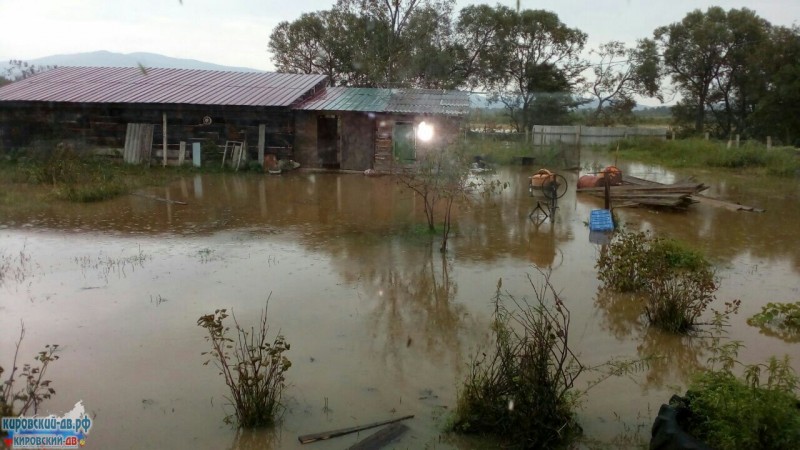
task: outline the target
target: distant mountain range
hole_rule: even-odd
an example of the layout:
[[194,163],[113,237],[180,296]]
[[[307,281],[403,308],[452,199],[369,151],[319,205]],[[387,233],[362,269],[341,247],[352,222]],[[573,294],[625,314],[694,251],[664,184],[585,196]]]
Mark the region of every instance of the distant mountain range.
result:
[[[197,60],[170,57],[159,54],[140,52],[125,54],[106,51],[91,52],[48,56],[25,61],[36,66],[72,66],[95,67],[136,67],[140,65],[150,68],[169,68],[192,69],[251,72],[262,72],[256,69],[243,67],[226,66]],[[0,66],[0,74],[4,73],[9,66],[8,61],[1,61]]]

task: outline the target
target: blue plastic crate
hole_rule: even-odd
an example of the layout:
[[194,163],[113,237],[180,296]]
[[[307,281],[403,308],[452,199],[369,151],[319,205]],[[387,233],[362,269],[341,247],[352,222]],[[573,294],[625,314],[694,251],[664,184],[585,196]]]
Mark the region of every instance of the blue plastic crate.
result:
[[603,209],[597,210],[592,210],[590,214],[590,218],[589,225],[590,231],[610,231],[614,229],[613,219],[609,210]]

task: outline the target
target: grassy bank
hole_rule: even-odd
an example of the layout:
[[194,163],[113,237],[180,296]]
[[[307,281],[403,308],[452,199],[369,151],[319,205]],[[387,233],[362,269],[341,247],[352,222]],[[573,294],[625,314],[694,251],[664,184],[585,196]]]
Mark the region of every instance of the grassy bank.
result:
[[[727,148],[727,142],[707,141],[702,139],[668,140],[638,139],[630,139],[619,142],[619,155],[625,157],[649,163],[654,163],[677,168],[719,168],[735,170],[753,170],[759,173],[785,177],[800,176],[800,153],[793,147],[774,147],[770,149],[760,143],[746,143],[737,148]],[[618,144],[609,145],[610,151],[616,151]]]
[[[62,146],[50,151],[31,151],[0,154],[0,205],[15,203],[22,201],[45,202],[55,200],[75,202],[97,202],[127,194],[143,187],[164,185],[179,176],[191,173],[219,172],[233,169],[222,169],[218,164],[210,164],[202,168],[169,166],[169,167],[123,164],[120,160],[76,151],[67,146]],[[245,166],[243,171],[251,170],[249,166]]]

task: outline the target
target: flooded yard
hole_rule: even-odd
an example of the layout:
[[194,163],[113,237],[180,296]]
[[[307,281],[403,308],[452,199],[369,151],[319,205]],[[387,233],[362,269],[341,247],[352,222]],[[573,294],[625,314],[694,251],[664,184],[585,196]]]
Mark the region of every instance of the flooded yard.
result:
[[[588,392],[578,416],[589,445],[646,439],[659,405],[684,390],[689,374],[706,360],[704,339],[671,336],[646,327],[631,300],[599,296],[595,263],[601,247],[589,241],[588,217],[603,201],[573,191],[578,174],[563,172],[571,184],[553,220],[538,224],[528,218],[536,203],[527,193],[528,167],[502,168],[495,176],[511,185],[501,195],[476,201],[456,211],[454,233],[444,258],[425,232],[422,204],[388,177],[302,172],[277,176],[214,174],[190,176],[144,194],[187,203],[183,205],[141,196],[127,196],[96,204],[57,203],[46,207],[17,206],[0,208],[0,252],[16,261],[21,251],[30,259],[0,286],[0,365],[8,367],[22,319],[27,332],[20,355],[26,363],[46,344],[61,344],[61,357],[47,372],[58,394],[44,405],[52,413],[66,412],[80,399],[95,419],[87,444],[88,448],[299,448],[298,435],[413,414],[398,448],[480,448],[487,444],[442,433],[441,428],[456,404],[456,393],[472,354],[487,347],[493,295],[499,277],[505,290],[517,296],[532,296],[527,276],[537,277],[536,266],[552,270],[552,281],[572,313],[570,340],[584,365],[595,366],[613,358],[636,358],[654,354],[666,356],[641,374],[606,381]],[[620,209],[617,214],[629,229],[647,229],[682,240],[709,255],[722,282],[714,306],[736,298],[743,300],[740,313],[733,317],[730,336],[745,342],[739,356],[744,363],[763,361],[767,356],[789,354],[800,370],[799,345],[761,334],[745,321],[768,302],[800,301],[800,248],[796,224],[800,223],[800,187],[796,181],[696,172],[676,172],[635,164],[619,164],[625,173],[666,183],[692,175],[712,188],[706,194],[767,209],[764,213],[735,212],[697,203],[684,212]],[[291,345],[287,410],[277,430],[238,433],[224,422],[227,390],[215,367],[203,365],[208,345],[196,319],[221,307],[232,310],[241,323],[254,326],[269,297],[270,332],[284,334]],[[303,446],[316,449],[342,449],[368,435],[370,431]],[[583,165],[610,163],[602,157],[587,157]],[[579,382],[580,389],[599,375],[588,372]]]

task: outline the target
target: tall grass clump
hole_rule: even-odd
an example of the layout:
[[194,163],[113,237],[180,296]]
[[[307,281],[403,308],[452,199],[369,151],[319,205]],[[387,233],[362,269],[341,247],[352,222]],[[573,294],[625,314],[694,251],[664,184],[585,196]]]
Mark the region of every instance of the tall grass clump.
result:
[[452,427],[454,431],[495,436],[510,446],[521,448],[550,448],[564,444],[581,432],[574,415],[579,395],[574,388],[574,384],[584,368],[569,346],[570,313],[545,275],[542,284],[537,286],[529,277],[535,298],[532,302],[501,294],[501,281],[498,282],[494,303],[495,310],[492,331],[494,338],[494,350],[475,357],[460,391]]
[[122,164],[76,150],[70,144],[60,143],[53,148],[41,148],[24,152],[16,152],[0,162],[0,174],[6,182],[36,184],[51,187],[52,196],[57,199],[75,202],[91,202],[102,201],[126,194],[140,186],[162,184],[167,181],[165,170],[161,168]]
[[623,231],[615,235],[611,243],[600,256],[597,262],[598,276],[604,288],[619,292],[634,292],[642,294],[644,301],[644,311],[649,323],[671,332],[685,332],[697,323],[698,319],[712,301],[718,286],[711,265],[702,254],[686,247],[683,243],[671,239],[650,237],[647,233]]
[[611,145],[609,149],[615,151],[619,149],[620,153],[646,162],[657,163],[673,167],[704,167],[734,169],[754,169],[770,175],[791,177],[800,174],[800,157],[793,147],[774,147],[769,149],[758,143],[746,143],[738,147],[729,148],[725,142],[697,139],[669,140],[655,139],[639,139],[631,138]]
[[211,343],[211,350],[203,353],[209,357],[204,366],[213,360],[230,391],[230,397],[226,397],[234,408],[234,414],[226,417],[226,422],[231,423],[235,421],[240,428],[249,428],[272,425],[283,410],[282,395],[285,388],[285,373],[291,366],[291,361],[283,354],[291,348],[279,332],[273,340],[268,339],[267,306],[262,311],[258,329],[241,327],[232,312],[235,339],[230,337],[230,328],[223,323],[228,316],[226,309],[218,309],[212,314],[201,316],[196,323],[207,330],[206,340]]

